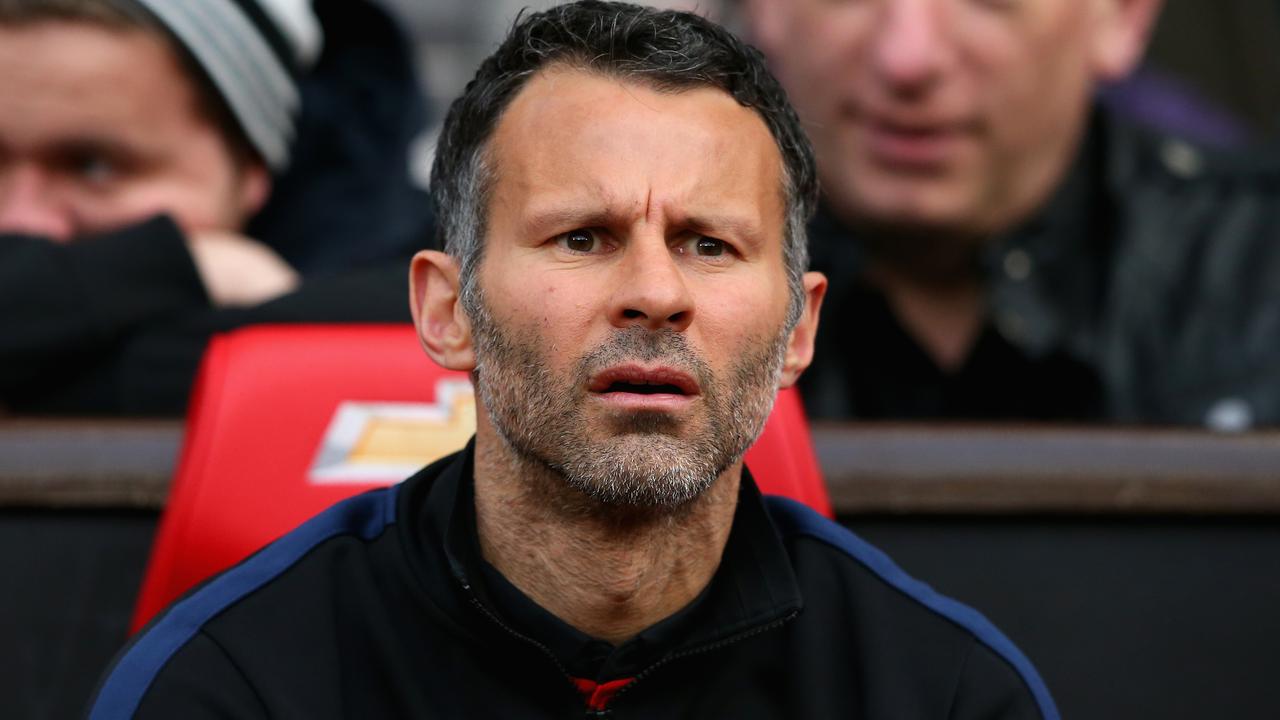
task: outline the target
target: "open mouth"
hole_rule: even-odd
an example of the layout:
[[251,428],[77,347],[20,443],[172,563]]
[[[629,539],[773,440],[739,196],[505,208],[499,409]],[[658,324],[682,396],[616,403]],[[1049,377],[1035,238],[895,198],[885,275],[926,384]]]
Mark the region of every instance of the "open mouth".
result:
[[684,391],[680,387],[673,384],[663,383],[658,384],[625,382],[613,382],[601,392],[608,393],[629,393],[645,395],[664,394],[685,395]]
[[623,394],[645,396],[692,396],[700,394],[697,382],[687,373],[668,367],[646,367],[635,365],[626,365],[609,368],[592,377],[588,389],[594,393],[606,395]]

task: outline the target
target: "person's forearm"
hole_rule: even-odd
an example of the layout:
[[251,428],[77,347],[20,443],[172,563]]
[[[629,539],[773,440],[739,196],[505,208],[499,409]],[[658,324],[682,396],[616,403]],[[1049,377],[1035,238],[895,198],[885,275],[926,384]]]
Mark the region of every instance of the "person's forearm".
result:
[[63,244],[26,236],[0,235],[0,389],[18,386],[41,374],[51,363],[64,366],[82,355],[87,359],[149,322],[208,305],[208,300],[180,230],[168,219],[155,219],[114,233]]

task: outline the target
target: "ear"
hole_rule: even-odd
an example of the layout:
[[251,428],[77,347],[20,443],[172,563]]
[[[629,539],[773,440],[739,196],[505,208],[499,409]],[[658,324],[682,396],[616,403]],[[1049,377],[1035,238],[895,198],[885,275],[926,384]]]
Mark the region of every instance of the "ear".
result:
[[793,385],[812,360],[816,335],[819,323],[819,313],[827,287],[827,280],[823,274],[816,272],[806,272],[803,278],[805,297],[805,305],[800,318],[790,335],[781,378],[780,387],[785,388]]
[[452,370],[471,371],[475,366],[470,323],[459,301],[459,268],[454,258],[440,251],[428,250],[417,253],[413,258],[410,270],[410,302],[414,323],[424,350],[440,366]]
[[1118,80],[1129,74],[1141,60],[1144,53],[1157,16],[1164,0],[1094,0],[1094,27],[1092,35],[1093,51],[1092,56],[1095,79],[1105,82]]
[[272,185],[271,174],[261,162],[245,163],[240,170],[240,185],[237,200],[241,217],[247,220],[257,213],[263,206],[270,195]]

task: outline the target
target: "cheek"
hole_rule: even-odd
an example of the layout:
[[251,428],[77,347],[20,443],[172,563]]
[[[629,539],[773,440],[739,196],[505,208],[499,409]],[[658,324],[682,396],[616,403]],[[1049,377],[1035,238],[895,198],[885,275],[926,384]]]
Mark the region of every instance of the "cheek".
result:
[[511,262],[514,272],[488,273],[482,280],[486,299],[497,320],[519,336],[536,339],[545,350],[576,357],[584,352],[588,333],[594,319],[604,312],[599,306],[590,304],[585,300],[604,290],[590,285],[590,280],[565,273],[532,271],[528,263]]
[[173,156],[173,162],[150,182],[153,202],[168,204],[180,225],[190,230],[240,230],[248,218],[248,208],[244,206],[246,191],[245,178],[218,137],[205,133],[192,141],[186,152]]
[[714,289],[701,293],[697,308],[697,318],[700,329],[698,341],[710,357],[735,360],[764,340],[770,340],[779,332],[785,319],[789,296],[784,277],[780,273],[778,278],[754,278],[750,281],[732,284],[725,283]]
[[969,56],[973,71],[973,92],[977,93],[989,123],[1013,149],[1036,149],[1048,132],[1071,125],[1090,88],[1086,58],[1087,42],[1082,9],[1051,2],[1042,12],[1030,13],[1028,17],[971,24],[968,37]]
[[789,62],[785,65],[788,94],[801,98],[800,103],[809,108],[834,106],[841,100],[841,94],[838,90],[857,83],[868,64],[862,60],[869,26],[868,13],[844,10],[840,12],[811,10],[800,14],[787,39],[786,56]]
[[140,177],[126,178],[108,194],[86,194],[81,204],[83,224],[99,227],[119,226],[137,222],[161,213],[169,214],[185,232],[205,230],[239,230],[247,219],[239,206],[235,177],[219,168],[170,168]]
[[122,181],[108,192],[85,191],[78,193],[74,205],[78,233],[88,234],[110,230],[133,224],[162,213],[170,215],[186,231],[192,230],[191,224],[187,220],[192,214],[182,193],[170,183],[165,182],[164,178],[132,178]]
[[541,283],[527,286],[522,296],[514,299],[513,308],[524,308],[522,322],[536,329],[538,335],[548,344],[558,348],[563,347],[566,339],[579,324],[578,316],[582,314],[573,299],[574,295],[571,286],[552,283]]

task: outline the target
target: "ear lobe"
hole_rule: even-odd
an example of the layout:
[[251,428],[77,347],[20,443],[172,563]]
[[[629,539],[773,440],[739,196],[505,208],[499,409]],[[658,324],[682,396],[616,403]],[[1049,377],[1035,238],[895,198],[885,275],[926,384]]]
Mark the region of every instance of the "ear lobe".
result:
[[791,387],[812,361],[815,339],[818,328],[820,310],[827,287],[827,280],[823,274],[816,272],[806,272],[803,279],[805,294],[805,305],[800,318],[790,335],[780,382],[780,388]]
[[240,170],[239,208],[242,218],[247,219],[258,213],[269,198],[272,187],[272,181],[270,173],[262,163],[258,162],[246,163]]
[[1158,13],[1163,4],[1162,0],[1098,0],[1095,4],[1095,17],[1093,39],[1093,62],[1096,79],[1105,82],[1119,80],[1129,74],[1142,59]]
[[444,368],[469,372],[476,367],[470,325],[459,299],[459,268],[453,257],[439,251],[429,250],[417,253],[413,258],[410,270],[410,304],[415,326],[423,348],[434,361]]

